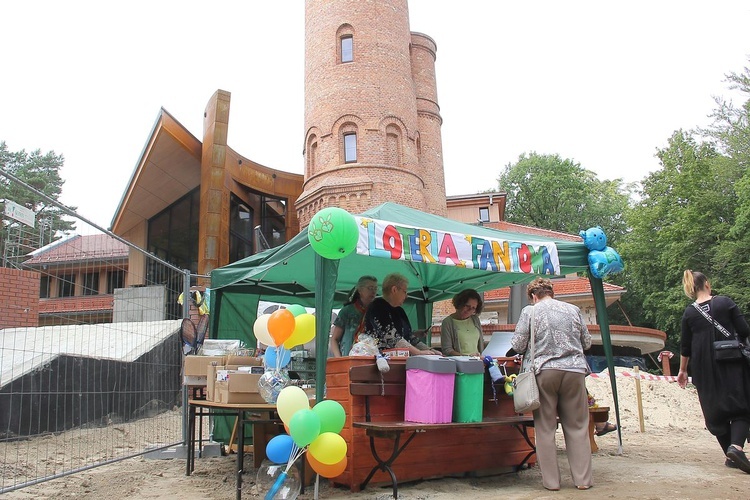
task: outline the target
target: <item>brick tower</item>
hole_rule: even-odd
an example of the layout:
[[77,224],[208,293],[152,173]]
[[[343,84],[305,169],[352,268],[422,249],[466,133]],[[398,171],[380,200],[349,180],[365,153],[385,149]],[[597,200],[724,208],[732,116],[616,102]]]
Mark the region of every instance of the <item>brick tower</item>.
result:
[[436,44],[429,36],[410,32],[407,0],[306,0],[305,5],[305,86],[304,189],[296,204],[300,227],[305,227],[317,211],[328,206],[337,206],[358,213],[387,201],[391,201],[441,216],[447,214],[441,136],[442,119],[439,112],[435,74]]

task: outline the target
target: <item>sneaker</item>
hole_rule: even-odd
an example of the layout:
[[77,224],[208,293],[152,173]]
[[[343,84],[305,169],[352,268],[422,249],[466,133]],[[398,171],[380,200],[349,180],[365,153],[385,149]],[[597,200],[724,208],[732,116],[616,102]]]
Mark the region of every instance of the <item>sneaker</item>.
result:
[[747,457],[745,453],[734,445],[730,445],[727,450],[726,454],[728,458],[732,460],[737,467],[744,472],[750,474],[750,461]]

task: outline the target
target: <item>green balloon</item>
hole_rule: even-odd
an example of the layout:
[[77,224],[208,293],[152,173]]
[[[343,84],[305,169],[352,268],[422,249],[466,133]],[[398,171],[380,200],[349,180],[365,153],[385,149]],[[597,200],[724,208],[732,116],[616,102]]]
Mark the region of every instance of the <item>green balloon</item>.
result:
[[320,433],[320,418],[316,413],[309,409],[303,409],[297,411],[292,417],[289,424],[289,434],[297,445],[302,448],[308,445],[317,438]]
[[320,433],[331,432],[338,434],[343,429],[346,418],[346,414],[342,405],[338,402],[334,400],[323,400],[315,405],[311,410],[319,416],[320,422]]
[[308,227],[308,239],[313,249],[323,257],[333,260],[344,258],[355,250],[359,237],[359,230],[355,217],[339,207],[328,207],[317,212],[313,217]]
[[292,304],[294,305],[289,305],[286,309],[293,314],[294,317],[296,317],[307,312],[304,306],[303,306],[296,304]]

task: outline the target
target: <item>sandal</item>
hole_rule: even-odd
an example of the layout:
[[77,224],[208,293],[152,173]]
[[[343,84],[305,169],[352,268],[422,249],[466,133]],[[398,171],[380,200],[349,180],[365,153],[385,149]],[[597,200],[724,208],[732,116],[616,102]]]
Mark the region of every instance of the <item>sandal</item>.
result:
[[596,430],[595,433],[596,436],[602,436],[618,429],[617,425],[609,422],[606,422],[604,427],[600,430]]

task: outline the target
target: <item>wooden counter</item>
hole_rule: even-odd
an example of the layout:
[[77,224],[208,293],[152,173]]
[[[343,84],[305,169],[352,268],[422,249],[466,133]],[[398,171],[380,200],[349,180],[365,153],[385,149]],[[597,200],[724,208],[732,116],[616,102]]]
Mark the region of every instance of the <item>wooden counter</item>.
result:
[[[516,429],[510,426],[498,426],[489,428],[464,428],[442,433],[426,433],[417,435],[394,464],[393,468],[400,482],[463,474],[469,472],[484,474],[508,472],[533,450]],[[365,422],[365,396],[351,396],[349,388],[349,369],[354,366],[371,364],[375,361],[370,357],[329,358],[327,363],[326,386],[326,397],[340,402],[346,411],[347,419],[340,435],[346,440],[348,465],[344,473],[332,479],[333,483],[347,486],[353,491],[358,491],[360,485],[376,464],[370,449],[370,441],[364,429],[352,427],[352,422]],[[404,396],[370,396],[371,422],[399,421],[404,419]],[[501,384],[497,384],[498,404],[493,401],[489,377],[485,376],[485,401],[483,407],[483,418],[503,417],[515,415],[512,398],[506,395]],[[370,484],[391,484],[391,477],[386,473],[378,470]],[[376,444],[379,456],[388,456],[392,445],[385,440]],[[509,359],[508,373],[518,372]],[[405,359],[391,359],[391,363],[405,363]],[[536,454],[527,463],[536,463]],[[533,441],[533,429],[529,429],[530,436]]]

